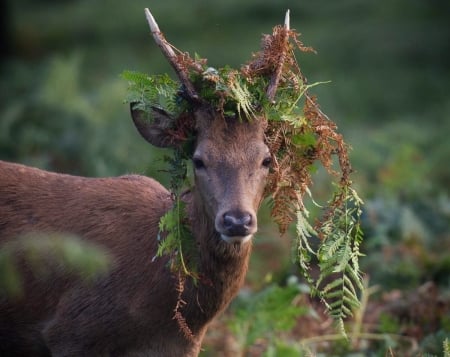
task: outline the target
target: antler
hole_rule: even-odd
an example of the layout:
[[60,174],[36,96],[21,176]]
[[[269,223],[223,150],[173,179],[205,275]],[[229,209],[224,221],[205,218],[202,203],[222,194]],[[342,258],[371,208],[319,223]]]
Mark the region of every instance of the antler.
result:
[[268,98],[271,103],[274,99],[275,95],[278,85],[285,60],[286,56],[286,52],[288,49],[287,42],[289,41],[290,19],[290,10],[288,9],[285,16],[285,21],[282,35],[283,37],[284,45],[280,47],[284,50],[280,55],[277,67],[271,78],[266,94]]
[[185,68],[182,67],[178,61],[178,58],[171,45],[165,38],[160,29],[149,9],[145,7],[145,14],[153,37],[157,45],[158,45],[169,62],[174,69],[180,81],[184,86],[187,94],[189,98],[195,101],[200,101],[199,97],[193,85],[190,81],[187,73]]

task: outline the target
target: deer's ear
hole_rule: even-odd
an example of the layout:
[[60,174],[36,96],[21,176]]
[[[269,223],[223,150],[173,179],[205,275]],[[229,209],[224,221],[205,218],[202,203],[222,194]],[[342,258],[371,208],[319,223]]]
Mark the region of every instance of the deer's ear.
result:
[[177,146],[179,143],[170,132],[170,130],[174,122],[174,120],[168,113],[161,109],[152,106],[152,113],[144,111],[136,107],[136,103],[130,103],[131,116],[137,129],[143,138],[153,145],[159,147],[164,148]]

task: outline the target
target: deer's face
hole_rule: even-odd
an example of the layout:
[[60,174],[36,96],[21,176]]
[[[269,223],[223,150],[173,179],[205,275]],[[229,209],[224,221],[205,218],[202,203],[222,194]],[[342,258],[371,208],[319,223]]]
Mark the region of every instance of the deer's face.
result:
[[[196,110],[195,115],[196,146],[192,157],[195,179],[195,190],[210,221],[214,223],[215,229],[222,239],[229,243],[247,243],[257,230],[257,210],[261,202],[271,161],[269,150],[264,141],[264,131],[267,122],[263,119],[255,119],[251,121],[223,117],[221,113],[207,107]],[[145,118],[149,115],[139,110],[135,110],[132,105],[132,117],[137,128],[143,137],[155,146],[166,147],[176,144],[171,136],[166,123],[170,121],[166,113],[160,110],[154,109],[152,123]]]
[[229,243],[244,243],[249,241],[257,229],[257,217],[256,213],[260,205],[271,161],[269,150],[264,141],[264,120],[255,119],[251,122],[228,118],[225,120],[221,114],[208,111],[200,111],[196,113],[197,133],[197,144],[192,158],[196,185],[196,190],[201,197],[206,212],[214,222],[215,229],[220,235],[223,240]]

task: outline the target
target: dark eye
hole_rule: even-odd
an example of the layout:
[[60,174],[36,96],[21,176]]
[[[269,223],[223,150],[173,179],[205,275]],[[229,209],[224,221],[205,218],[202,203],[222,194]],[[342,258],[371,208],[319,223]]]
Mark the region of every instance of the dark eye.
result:
[[263,160],[262,165],[263,166],[267,168],[269,168],[270,167],[272,162],[272,158],[271,157],[267,157]]
[[203,160],[199,159],[201,158],[195,158],[195,156],[192,160],[194,167],[194,168],[198,170],[199,169],[205,168],[205,164],[204,164]]

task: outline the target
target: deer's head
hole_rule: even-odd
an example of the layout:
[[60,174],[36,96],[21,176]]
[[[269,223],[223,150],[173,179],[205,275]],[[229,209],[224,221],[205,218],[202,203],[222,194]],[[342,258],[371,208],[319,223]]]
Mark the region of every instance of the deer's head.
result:
[[[243,243],[248,242],[257,229],[257,218],[256,213],[262,199],[267,176],[271,162],[271,156],[269,150],[264,141],[265,120],[242,120],[236,117],[227,117],[210,106],[201,106],[192,113],[195,123],[195,142],[192,158],[195,182],[195,192],[202,204],[204,211],[223,240],[229,243]],[[142,136],[153,145],[160,147],[166,147],[179,144],[171,134],[172,130],[167,130],[168,123],[173,122],[164,111],[154,109],[152,122],[145,119],[147,113],[132,108],[132,116],[135,124]]]
[[[203,67],[184,53],[175,53],[173,48],[165,39],[150,12],[146,8],[146,16],[155,41],[174,69],[181,83],[180,96],[189,103],[189,110],[182,114],[181,118],[171,118],[167,112],[155,106],[145,112],[132,104],[131,109],[133,120],[141,135],[152,144],[159,147],[170,147],[182,145],[181,141],[186,138],[186,129],[182,126],[189,122],[188,135],[195,138],[195,142],[191,157],[194,169],[196,199],[201,202],[205,213],[222,239],[229,243],[246,243],[257,230],[257,221],[256,212],[262,200],[272,158],[265,141],[265,131],[268,121],[262,116],[239,112],[239,108],[231,115],[203,98],[198,93],[195,85],[190,78],[189,68],[198,73],[205,73]],[[278,70],[275,70],[267,90],[267,99],[273,100],[280,74]],[[284,30],[289,31],[288,16]]]

